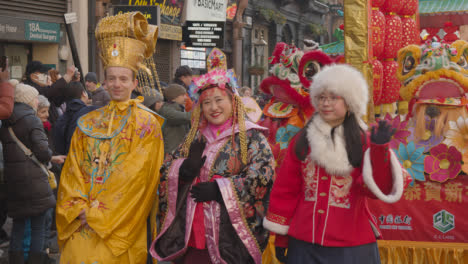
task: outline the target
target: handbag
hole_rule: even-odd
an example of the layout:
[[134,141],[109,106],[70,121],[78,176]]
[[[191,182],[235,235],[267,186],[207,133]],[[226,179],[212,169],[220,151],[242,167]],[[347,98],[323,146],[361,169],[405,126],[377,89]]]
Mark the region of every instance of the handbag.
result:
[[45,165],[38,160],[34,155],[31,150],[24,145],[16,136],[12,128],[13,127],[8,127],[9,132],[14,141],[15,141],[25,154],[28,157],[38,166],[42,169],[43,172],[47,175],[50,187],[53,190],[57,188],[57,184],[55,176],[53,172],[47,169]]

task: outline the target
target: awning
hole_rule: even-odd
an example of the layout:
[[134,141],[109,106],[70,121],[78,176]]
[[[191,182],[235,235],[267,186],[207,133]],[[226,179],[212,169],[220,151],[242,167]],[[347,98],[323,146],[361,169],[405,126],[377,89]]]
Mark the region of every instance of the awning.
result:
[[460,14],[468,14],[468,0],[419,0],[419,11],[420,15],[443,14],[455,13]]
[[344,41],[339,41],[335,42],[327,44],[321,46],[319,47],[323,50],[322,51],[331,56],[336,56],[345,54],[344,53]]
[[442,28],[445,22],[451,21],[454,26],[468,25],[468,0],[419,0],[419,4],[420,24],[421,28],[430,27],[437,27]]

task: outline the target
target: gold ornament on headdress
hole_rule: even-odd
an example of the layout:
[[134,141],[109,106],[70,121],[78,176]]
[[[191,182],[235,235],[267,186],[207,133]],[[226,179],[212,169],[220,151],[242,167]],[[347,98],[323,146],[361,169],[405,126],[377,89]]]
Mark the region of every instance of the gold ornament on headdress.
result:
[[154,25],[150,25],[142,13],[138,12],[130,12],[101,19],[96,28],[95,34],[101,53],[101,57],[105,68],[110,67],[123,67],[131,69],[136,75],[141,68],[151,75],[151,71],[144,64],[144,60],[152,56],[154,52],[156,45],[158,33],[158,27]]
[[156,46],[158,34],[158,26],[149,24],[143,14],[139,12],[130,12],[101,19],[96,28],[95,35],[101,52],[101,56],[103,63],[105,69],[112,66],[129,68],[134,72],[139,82],[140,92],[144,95],[150,95],[153,88],[158,87],[158,90],[162,93],[156,68],[153,56]]

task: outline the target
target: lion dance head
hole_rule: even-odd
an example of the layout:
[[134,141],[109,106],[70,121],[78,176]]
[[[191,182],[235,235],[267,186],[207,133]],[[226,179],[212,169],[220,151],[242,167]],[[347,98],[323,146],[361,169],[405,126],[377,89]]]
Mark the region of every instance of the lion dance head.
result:
[[435,123],[433,133],[438,137],[444,135],[449,128],[449,122],[457,120],[460,117],[466,118],[468,101],[465,95],[468,91],[468,43],[459,39],[451,44],[427,41],[423,46],[410,45],[401,49],[398,53],[398,66],[397,78],[401,81],[402,85],[400,91],[400,95],[403,100],[409,102],[409,113],[408,117],[413,119],[415,130],[415,138],[420,140],[425,138],[427,133],[426,125],[428,121]]

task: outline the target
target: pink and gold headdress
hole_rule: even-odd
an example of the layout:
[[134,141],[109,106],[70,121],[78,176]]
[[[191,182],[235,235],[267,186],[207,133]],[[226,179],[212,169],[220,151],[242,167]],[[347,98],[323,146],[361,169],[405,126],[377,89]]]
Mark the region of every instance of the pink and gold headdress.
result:
[[[220,69],[215,69],[193,80],[197,87],[194,91],[200,94],[207,90],[215,87],[224,90],[229,91],[232,95],[233,112],[232,115],[232,134],[231,136],[232,146],[234,146],[234,140],[236,124],[239,128],[239,136],[241,148],[241,155],[242,161],[245,165],[247,162],[247,141],[246,136],[245,113],[246,115],[245,107],[240,96],[239,95],[236,88],[237,87],[236,80],[231,76],[236,76],[224,70]],[[199,100],[192,113],[192,125],[183,145],[182,152],[187,157],[190,146],[193,141],[200,126],[202,116],[201,105],[201,100]]]

